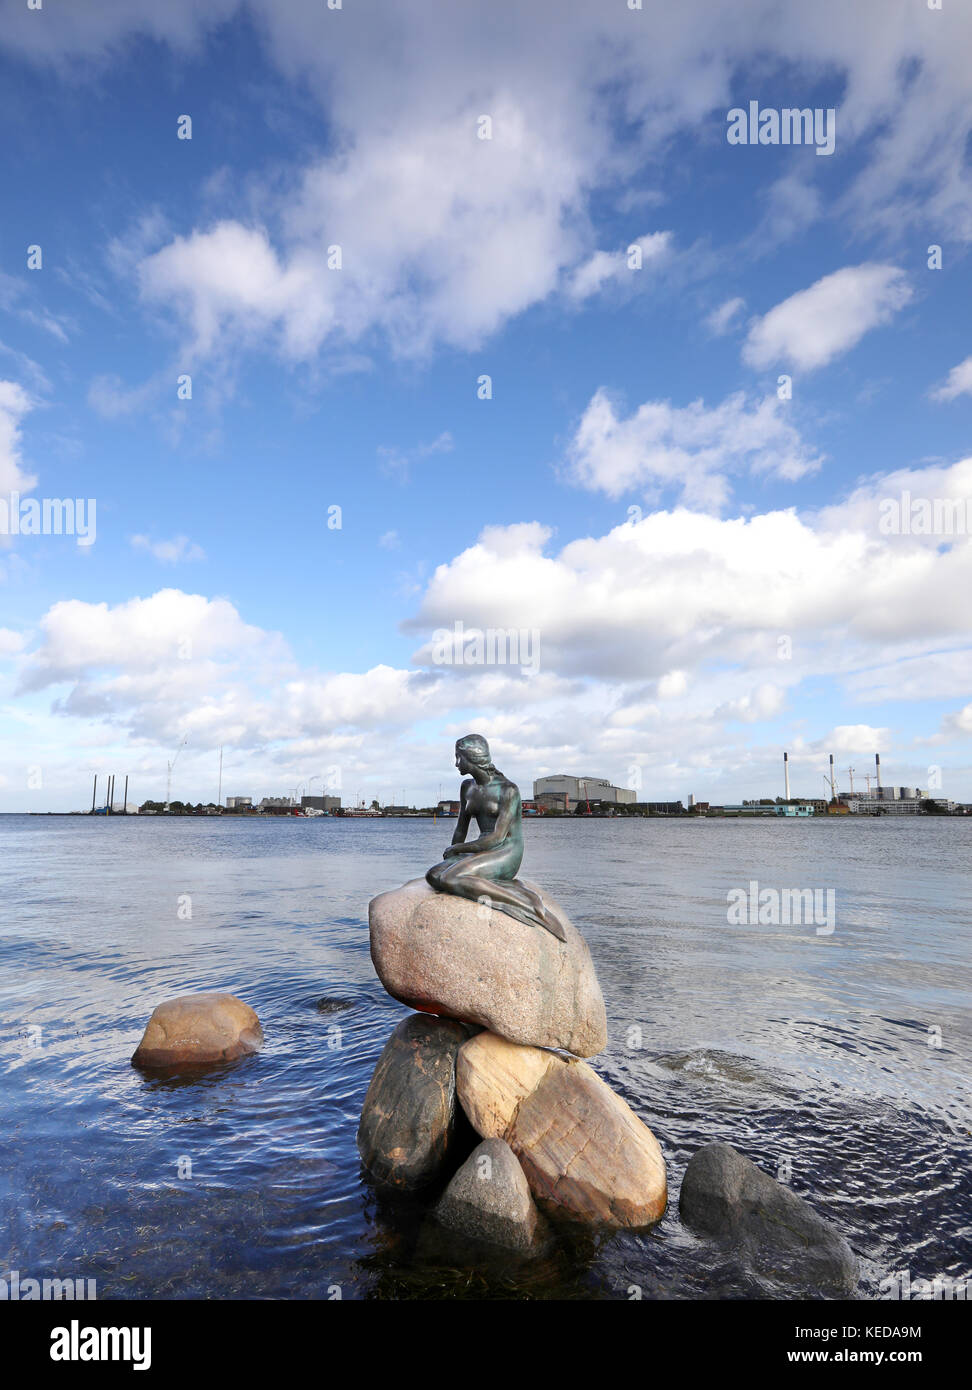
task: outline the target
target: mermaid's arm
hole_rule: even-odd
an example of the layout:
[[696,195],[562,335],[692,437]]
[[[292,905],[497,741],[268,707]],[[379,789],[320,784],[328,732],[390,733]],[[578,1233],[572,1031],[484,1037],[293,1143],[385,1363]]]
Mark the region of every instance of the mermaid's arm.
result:
[[467,779],[462,783],[460,791],[460,811],[456,827],[451,844],[455,846],[461,844],[465,841],[470,821],[470,813],[468,805],[468,794],[474,779]]

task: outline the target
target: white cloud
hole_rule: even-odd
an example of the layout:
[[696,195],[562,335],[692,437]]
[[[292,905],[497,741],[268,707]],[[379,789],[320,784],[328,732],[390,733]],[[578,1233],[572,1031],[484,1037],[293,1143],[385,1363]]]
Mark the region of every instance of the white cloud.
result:
[[951,401],[964,394],[972,394],[972,355],[956,366],[952,368],[946,381],[942,386],[931,393],[932,400],[947,402]]
[[680,670],[669,671],[659,679],[657,689],[659,698],[664,699],[676,698],[685,694],[688,687],[688,681],[686,673]]
[[887,323],[913,296],[903,271],[893,266],[867,263],[856,267],[848,267],[821,278],[816,283],[784,300],[751,326],[743,351],[744,361],[759,369],[784,360],[803,370],[815,370],[853,348],[869,330]]
[[[574,541],[557,551],[548,550],[552,532],[537,523],[484,530],[477,543],[434,572],[409,631],[429,631],[462,620],[467,628],[537,628],[541,635],[543,671],[601,679],[658,680],[673,671],[694,672],[727,664],[749,669],[758,682],[782,686],[777,638],[788,633],[804,660],[803,672],[848,676],[897,644],[911,643],[913,656],[940,648],[943,638],[972,637],[966,594],[972,589],[972,537],[916,538],[880,534],[878,505],[889,480],[876,477],[841,504],[801,517],[792,510],[723,519],[682,508],[648,514],[640,522],[620,524],[604,536]],[[916,493],[942,485],[939,469],[908,474]],[[945,470],[950,487],[968,476],[972,460]],[[784,683],[799,679],[795,662]]]
[[0,628],[0,659],[18,654],[24,647],[24,638],[22,634],[8,628]]
[[169,540],[152,541],[148,535],[137,534],[130,537],[130,543],[134,549],[148,552],[161,562],[172,564],[205,559],[205,553],[200,546],[192,542],[184,535],[179,535]]
[[625,419],[603,387],[590,400],[568,449],[568,477],[582,486],[618,498],[635,490],[655,499],[665,488],[675,488],[687,504],[715,508],[723,507],[729,495],[729,473],[771,474],[791,481],[818,469],[821,460],[803,441],[788,418],[784,405],[774,396],[752,403],[740,392],[708,410],[701,399],[681,408],[666,401],[648,401]]
[[745,306],[745,299],[737,296],[727,300],[708,315],[705,321],[707,329],[715,336],[727,334],[737,321],[740,314]]
[[963,737],[972,735],[972,703],[969,703],[959,710],[944,717],[942,721],[941,732],[947,737]]
[[36,477],[25,472],[22,467],[21,444],[21,420],[34,407],[30,396],[18,383],[3,379],[0,383],[0,495],[14,491],[27,492],[36,485]]
[[251,661],[260,648],[269,656],[270,635],[245,623],[229,601],[166,588],[147,598],[134,598],[116,606],[70,599],[54,604],[41,621],[41,645],[31,655],[22,675],[23,689],[36,690],[64,681],[85,680],[105,668],[118,668],[127,672],[196,671],[204,662],[247,654]]
[[818,747],[823,751],[836,753],[871,754],[880,752],[887,749],[891,740],[889,728],[874,727],[866,724],[836,726],[818,741]]
[[716,719],[751,723],[774,718],[782,712],[785,702],[785,690],[769,682],[764,682],[750,693],[736,700],[725,703],[715,710],[714,715]]
[[[496,2],[496,23],[484,29],[475,8],[404,0],[384,20],[383,42],[376,44],[370,11],[349,5],[338,15],[316,0],[247,0],[276,70],[320,94],[332,136],[327,153],[250,191],[258,215],[202,225],[143,258],[140,271],[147,302],[173,313],[190,340],[180,351],[221,352],[268,337],[291,360],[380,333],[401,356],[424,351],[437,342],[474,346],[513,316],[562,288],[584,292],[614,273],[617,263],[589,258],[591,201],[606,192],[623,208],[636,205],[616,195],[680,134],[703,138],[723,125],[733,83],[758,50],[765,68],[814,77],[825,71],[841,84],[840,141],[856,162],[839,207],[855,230],[934,225],[954,239],[972,240],[972,193],[965,178],[965,149],[972,124],[965,59],[972,37],[972,12],[958,5],[932,17],[917,5],[887,21],[887,0],[823,0],[782,16],[756,0],[714,10],[709,0],[641,10],[563,0],[553,21],[548,7]],[[205,35],[243,9],[243,0],[118,1],[110,6],[64,6],[55,26],[14,5],[4,16],[5,49],[84,74],[78,54],[107,65],[137,36],[162,40],[181,52],[200,49]],[[791,236],[820,214],[819,187],[788,173],[774,187],[766,220],[771,237]],[[335,243],[345,252],[342,271],[327,269],[326,248]],[[477,121],[485,113],[493,119],[493,140],[477,139]]]
[[[671,248],[672,235],[671,231],[662,231],[637,237],[627,248],[613,252],[597,251],[570,274],[566,291],[571,299],[579,301],[601,292],[608,284],[622,284],[629,288],[637,288],[644,282],[638,278],[649,266],[662,261]],[[632,255],[632,247],[636,247],[640,253],[640,264],[633,268],[632,260],[637,261],[637,257]]]

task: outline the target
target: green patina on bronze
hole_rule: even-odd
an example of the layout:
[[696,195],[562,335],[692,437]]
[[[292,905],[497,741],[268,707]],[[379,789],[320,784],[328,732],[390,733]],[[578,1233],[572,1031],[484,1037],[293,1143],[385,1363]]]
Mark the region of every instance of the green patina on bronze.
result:
[[[557,916],[544,904],[541,896],[516,878],[524,852],[519,788],[492,765],[487,739],[471,733],[456,742],[456,766],[467,779],[462,783],[460,812],[454,836],[442,862],[427,870],[426,879],[435,890],[476,901],[485,899],[489,905],[527,924],[541,927],[566,942],[564,927]],[[471,819],[476,821],[480,831],[478,839],[465,841]]]

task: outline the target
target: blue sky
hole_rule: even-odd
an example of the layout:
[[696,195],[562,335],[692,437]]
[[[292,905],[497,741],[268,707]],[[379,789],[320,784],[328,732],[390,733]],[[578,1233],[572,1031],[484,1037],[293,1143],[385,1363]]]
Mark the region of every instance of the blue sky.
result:
[[[547,770],[610,776],[652,798],[732,799],[781,791],[780,752],[790,749],[795,791],[819,794],[829,751],[863,778],[879,748],[886,779],[972,800],[968,533],[884,534],[880,504],[903,495],[964,506],[972,488],[968,55],[972,16],[957,5],[819,3],[809,15],[772,2],[632,11],[623,3],[475,7],[306,0],[88,4],[0,2],[0,102],[5,132],[0,264],[0,496],[96,499],[95,543],[63,535],[0,536],[0,810],[65,809],[87,805],[92,773],[130,773],[135,800],[163,794],[166,760],[187,735],[174,795],[214,798],[216,747],[224,746],[224,793],[279,794],[316,777],[344,793],[426,802],[453,781],[451,741],[471,728],[487,733],[502,768],[526,784]],[[727,113],[753,100],[763,107],[834,110],[836,149],[727,143]],[[434,633],[463,629],[537,632],[537,669],[435,661]]]

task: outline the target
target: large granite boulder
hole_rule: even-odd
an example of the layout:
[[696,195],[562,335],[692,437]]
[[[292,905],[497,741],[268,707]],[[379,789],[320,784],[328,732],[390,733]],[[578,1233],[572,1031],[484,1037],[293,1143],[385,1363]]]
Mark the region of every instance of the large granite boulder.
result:
[[153,1011],[132,1061],[133,1065],[149,1069],[164,1069],[207,1065],[228,1061],[259,1050],[263,1042],[263,1034],[257,1015],[251,1007],[231,994],[215,992],[184,995],[163,1002]]
[[476,1133],[505,1140],[518,1158],[534,1197],[554,1213],[576,1221],[615,1227],[643,1228],[658,1222],[668,1201],[664,1159],[654,1135],[586,1063],[510,1042],[488,1031],[468,1040],[459,1051],[456,1073],[457,1095]]
[[684,1222],[699,1232],[736,1245],[756,1272],[791,1283],[795,1277],[803,1287],[851,1294],[858,1282],[858,1262],[846,1240],[804,1201],[726,1143],[712,1143],[695,1152],[687,1167],[680,1194],[680,1212]]
[[554,902],[546,898],[565,924],[566,943],[537,925],[528,925],[489,906],[435,891],[422,878],[373,898],[369,910],[371,954],[378,975],[389,994],[415,1009],[478,1024],[517,1043],[559,1048],[583,1057],[595,1055],[606,1046],[606,1018],[602,994],[585,941]]
[[424,1186],[440,1177],[452,1156],[456,1131],[455,1063],[458,1050],[470,1035],[460,1023],[416,1013],[403,1020],[393,1032],[380,1057],[366,1095],[357,1136],[358,1151],[365,1166],[379,1185],[409,1191]]
[[451,1180],[435,1209],[435,1217],[443,1225],[473,1239],[521,1253],[533,1253],[544,1244],[545,1224],[532,1197],[525,1175],[511,1148],[502,1139],[492,1138],[485,1140],[477,1147]]

